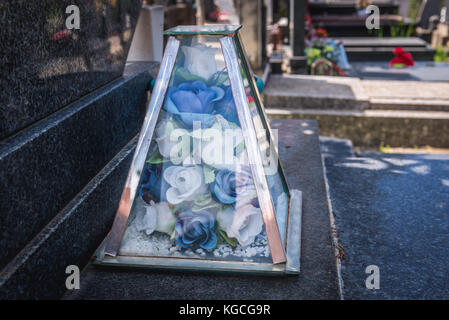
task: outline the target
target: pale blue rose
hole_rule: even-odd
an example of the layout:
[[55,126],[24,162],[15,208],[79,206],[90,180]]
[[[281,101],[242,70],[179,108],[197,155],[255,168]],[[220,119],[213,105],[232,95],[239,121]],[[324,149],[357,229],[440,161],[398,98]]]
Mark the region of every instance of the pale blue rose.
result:
[[214,118],[212,114],[214,106],[214,102],[223,98],[224,94],[224,90],[221,88],[213,86],[209,87],[202,81],[181,83],[178,87],[170,87],[167,92],[166,99],[164,106],[165,110],[179,117],[180,119],[187,127],[192,128],[194,121],[201,121],[201,128],[208,128],[213,124]]

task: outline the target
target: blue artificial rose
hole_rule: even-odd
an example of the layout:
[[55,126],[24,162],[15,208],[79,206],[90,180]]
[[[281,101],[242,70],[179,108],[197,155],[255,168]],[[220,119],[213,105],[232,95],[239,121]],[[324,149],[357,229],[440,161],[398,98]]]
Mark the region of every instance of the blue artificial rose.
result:
[[212,250],[217,245],[217,237],[214,231],[215,220],[213,215],[209,212],[204,210],[193,213],[191,210],[182,212],[178,215],[178,219],[175,226],[175,229],[177,233],[177,242],[180,247],[185,248],[190,247],[196,244],[208,251]]
[[162,179],[162,165],[158,164],[152,164],[145,167],[142,173],[141,180],[139,188],[139,196],[143,197],[148,203],[146,198],[149,196],[155,200],[160,201],[166,201],[166,191],[168,187],[167,183]]
[[236,189],[235,172],[225,169],[218,172],[216,176],[216,181],[211,185],[211,189],[214,194],[219,201],[225,204],[230,204],[235,203],[237,194]]
[[221,170],[217,173],[215,182],[211,184],[211,190],[215,196],[221,203],[228,204],[233,204],[237,202],[238,198],[243,202],[249,202],[256,198],[256,193],[249,167],[245,166],[240,168],[237,172],[226,169]]
[[219,100],[214,103],[215,111],[215,113],[222,115],[225,119],[229,121],[234,123],[239,124],[239,121],[232,92],[231,88],[230,86],[226,86],[223,88],[225,93],[222,99]]
[[209,87],[202,81],[196,81],[183,83],[177,87],[170,87],[167,94],[164,108],[169,112],[176,115],[191,129],[194,121],[200,121],[203,128],[209,127],[213,124],[214,118],[212,114],[213,108],[214,107],[213,102],[217,101],[223,98],[224,94],[224,89],[217,87]]

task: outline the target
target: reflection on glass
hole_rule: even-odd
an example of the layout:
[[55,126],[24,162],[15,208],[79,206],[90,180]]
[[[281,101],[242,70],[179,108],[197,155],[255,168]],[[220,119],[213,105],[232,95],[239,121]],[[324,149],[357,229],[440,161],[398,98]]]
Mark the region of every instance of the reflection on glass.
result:
[[171,257],[262,262],[272,263],[271,256],[246,149],[218,36],[190,36],[181,38],[181,46],[163,105],[141,175],[139,185],[120,249],[120,255]]
[[170,29],[164,32],[165,34],[170,35],[179,35],[190,34],[188,35],[197,34],[209,34],[207,35],[216,34],[233,34],[237,32],[241,27],[240,25],[216,25],[198,26],[200,25],[192,26],[186,25],[182,25]]
[[[256,131],[260,153],[263,161],[264,171],[267,179],[275,210],[276,218],[283,243],[285,247],[288,210],[288,189],[283,179],[279,170],[279,160],[277,152],[277,131],[273,131],[271,137],[267,124],[263,121],[264,117],[262,110],[263,106],[261,105],[256,93],[257,88],[250,85],[249,79],[251,79],[252,73],[249,65],[247,66],[243,63],[244,57],[242,56],[244,48],[240,47],[241,51],[237,50],[239,54],[238,59],[241,70],[243,82],[247,96],[252,118]],[[236,36],[235,41],[239,41]],[[239,47],[239,43],[237,42],[237,46]]]

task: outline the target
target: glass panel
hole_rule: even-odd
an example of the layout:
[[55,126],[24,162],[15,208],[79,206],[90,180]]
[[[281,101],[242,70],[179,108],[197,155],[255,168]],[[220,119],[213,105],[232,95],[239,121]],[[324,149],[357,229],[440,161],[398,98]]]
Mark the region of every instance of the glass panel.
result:
[[260,152],[263,160],[265,174],[269,185],[270,191],[275,209],[276,218],[284,247],[285,248],[288,212],[288,188],[284,180],[277,149],[278,138],[277,131],[271,131],[268,126],[266,117],[263,112],[263,106],[256,86],[249,81],[253,75],[251,68],[247,60],[245,62],[246,56],[244,50],[239,41],[239,37],[234,37],[238,54],[238,58],[244,84],[253,121],[256,131]]
[[141,175],[138,188],[119,253],[121,255],[169,257],[262,262],[272,263],[266,234],[245,147],[226,68],[218,36],[190,36],[181,38],[181,45],[162,110],[159,115],[154,133]]
[[116,256],[120,246],[121,241],[135,196],[140,179],[141,172],[145,164],[146,157],[159,113],[163,105],[171,76],[172,71],[174,67],[180,44],[180,42],[173,37],[169,37],[165,52],[160,67],[157,79],[139,136],[135,151],[124,188],[116,214],[111,231],[108,236],[104,252],[108,256]]
[[282,263],[286,261],[283,245],[276,220],[275,211],[272,199],[263,166],[263,161],[259,149],[257,136],[245,90],[241,73],[242,71],[239,63],[235,45],[233,41],[233,37],[222,37],[220,41],[228,70],[232,91],[236,104],[236,108],[241,125],[248,153],[251,161],[250,166],[256,185],[256,189],[259,202],[261,206],[263,219],[266,229],[268,241],[270,247],[273,263]]

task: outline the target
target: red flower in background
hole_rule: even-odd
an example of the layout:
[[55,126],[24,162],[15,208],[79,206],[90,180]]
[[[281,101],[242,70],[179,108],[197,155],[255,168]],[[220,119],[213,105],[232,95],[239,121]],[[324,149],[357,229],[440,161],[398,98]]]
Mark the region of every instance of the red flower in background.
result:
[[404,51],[402,47],[396,47],[393,52],[395,56],[390,62],[390,67],[400,67],[404,66],[407,67],[414,66],[414,61],[411,54],[407,52]]
[[308,14],[306,14],[306,22],[310,24],[312,23],[312,20],[310,15]]
[[327,31],[323,28],[317,28],[316,31],[316,36],[320,38],[324,38],[328,37],[328,35]]
[[251,94],[249,90],[250,89],[245,88],[245,91],[248,101],[250,104],[254,102],[254,99]]

